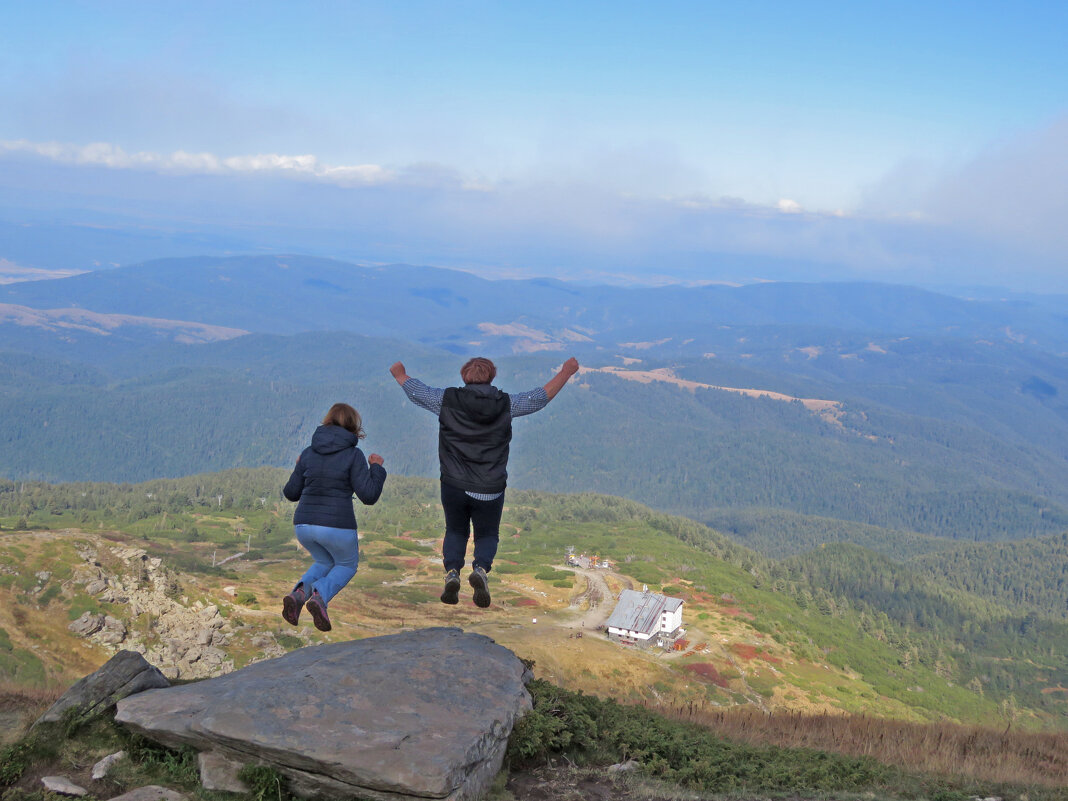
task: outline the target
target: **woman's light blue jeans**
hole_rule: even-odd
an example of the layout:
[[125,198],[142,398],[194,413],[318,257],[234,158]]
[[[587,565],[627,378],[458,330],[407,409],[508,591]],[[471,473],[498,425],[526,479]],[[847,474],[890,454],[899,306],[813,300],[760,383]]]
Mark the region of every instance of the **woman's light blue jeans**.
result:
[[301,578],[307,597],[316,589],[326,604],[351,580],[357,571],[359,558],[358,535],[356,529],[342,529],[310,524],[296,524],[295,529],[296,537],[302,546],[306,548],[315,560]]

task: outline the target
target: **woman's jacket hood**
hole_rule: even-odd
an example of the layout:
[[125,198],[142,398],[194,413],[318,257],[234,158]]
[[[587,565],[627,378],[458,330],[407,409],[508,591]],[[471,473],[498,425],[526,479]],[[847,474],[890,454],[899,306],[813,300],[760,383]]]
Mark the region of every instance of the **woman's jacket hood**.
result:
[[327,455],[357,446],[359,441],[357,435],[340,426],[332,425],[320,425],[313,434],[311,447],[316,453]]

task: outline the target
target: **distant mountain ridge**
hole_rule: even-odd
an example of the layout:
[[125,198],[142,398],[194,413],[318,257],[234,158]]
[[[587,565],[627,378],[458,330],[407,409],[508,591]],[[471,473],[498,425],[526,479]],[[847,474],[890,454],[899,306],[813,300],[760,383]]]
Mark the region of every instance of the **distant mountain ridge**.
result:
[[[798,325],[901,334],[949,334],[956,337],[983,337],[995,341],[1032,341],[1059,352],[1068,352],[1068,320],[1038,302],[968,301],[919,289],[887,284],[845,283],[814,284],[772,283],[737,286],[630,288],[574,285],[551,279],[489,280],[455,270],[401,265],[367,267],[333,260],[300,256],[243,256],[166,259],[47,281],[26,282],[0,287],[0,300],[35,308],[69,306],[100,312],[185,320],[270,333],[293,333],[310,330],[349,330],[375,336],[405,337],[454,349],[474,341],[494,347],[494,337],[478,325],[525,325],[560,347],[576,334],[588,336],[601,345],[684,334],[689,337],[722,326]],[[505,336],[493,349],[499,354],[526,336]]]

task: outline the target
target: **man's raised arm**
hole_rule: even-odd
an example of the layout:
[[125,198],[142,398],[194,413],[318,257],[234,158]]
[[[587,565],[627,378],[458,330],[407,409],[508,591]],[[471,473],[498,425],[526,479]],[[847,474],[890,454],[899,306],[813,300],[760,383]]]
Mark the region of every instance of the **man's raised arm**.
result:
[[444,393],[443,389],[429,387],[422,382],[408,375],[402,362],[397,361],[390,368],[390,373],[404,390],[408,398],[416,405],[436,415],[440,413]]
[[544,385],[544,389],[549,400],[553,399],[573,375],[578,372],[579,366],[578,360],[571,356],[562,366],[558,373]]
[[410,376],[406,372],[406,370],[402,362],[396,361],[390,368],[390,372],[399,384],[403,386]]

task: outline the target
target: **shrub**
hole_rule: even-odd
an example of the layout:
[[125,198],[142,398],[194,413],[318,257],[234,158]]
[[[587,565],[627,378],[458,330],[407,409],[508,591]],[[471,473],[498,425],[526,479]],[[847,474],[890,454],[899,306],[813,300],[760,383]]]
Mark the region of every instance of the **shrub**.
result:
[[537,571],[533,578],[544,581],[560,581],[566,579],[570,582],[574,575],[568,571],[561,571],[551,568],[545,568]]
[[282,633],[277,633],[275,636],[276,641],[284,648],[288,651],[296,650],[298,648],[303,647],[304,641],[294,635]]
[[569,692],[536,678],[528,686],[533,698],[533,710],[518,722],[509,741],[508,759],[513,768],[563,752],[572,761],[636,759],[648,776],[709,793],[742,789],[766,792],[809,792],[854,791],[881,785],[893,776],[893,770],[867,757],[849,757],[811,750],[753,746],[726,741],[694,724],[668,720],[644,708],[623,706],[614,701]]
[[50,584],[41,594],[38,599],[38,604],[43,607],[48,605],[53,600],[60,595],[62,590],[60,584]]
[[95,599],[88,596],[77,596],[73,600],[68,608],[67,618],[72,621],[77,619],[87,611],[97,615],[101,610],[101,606]]

